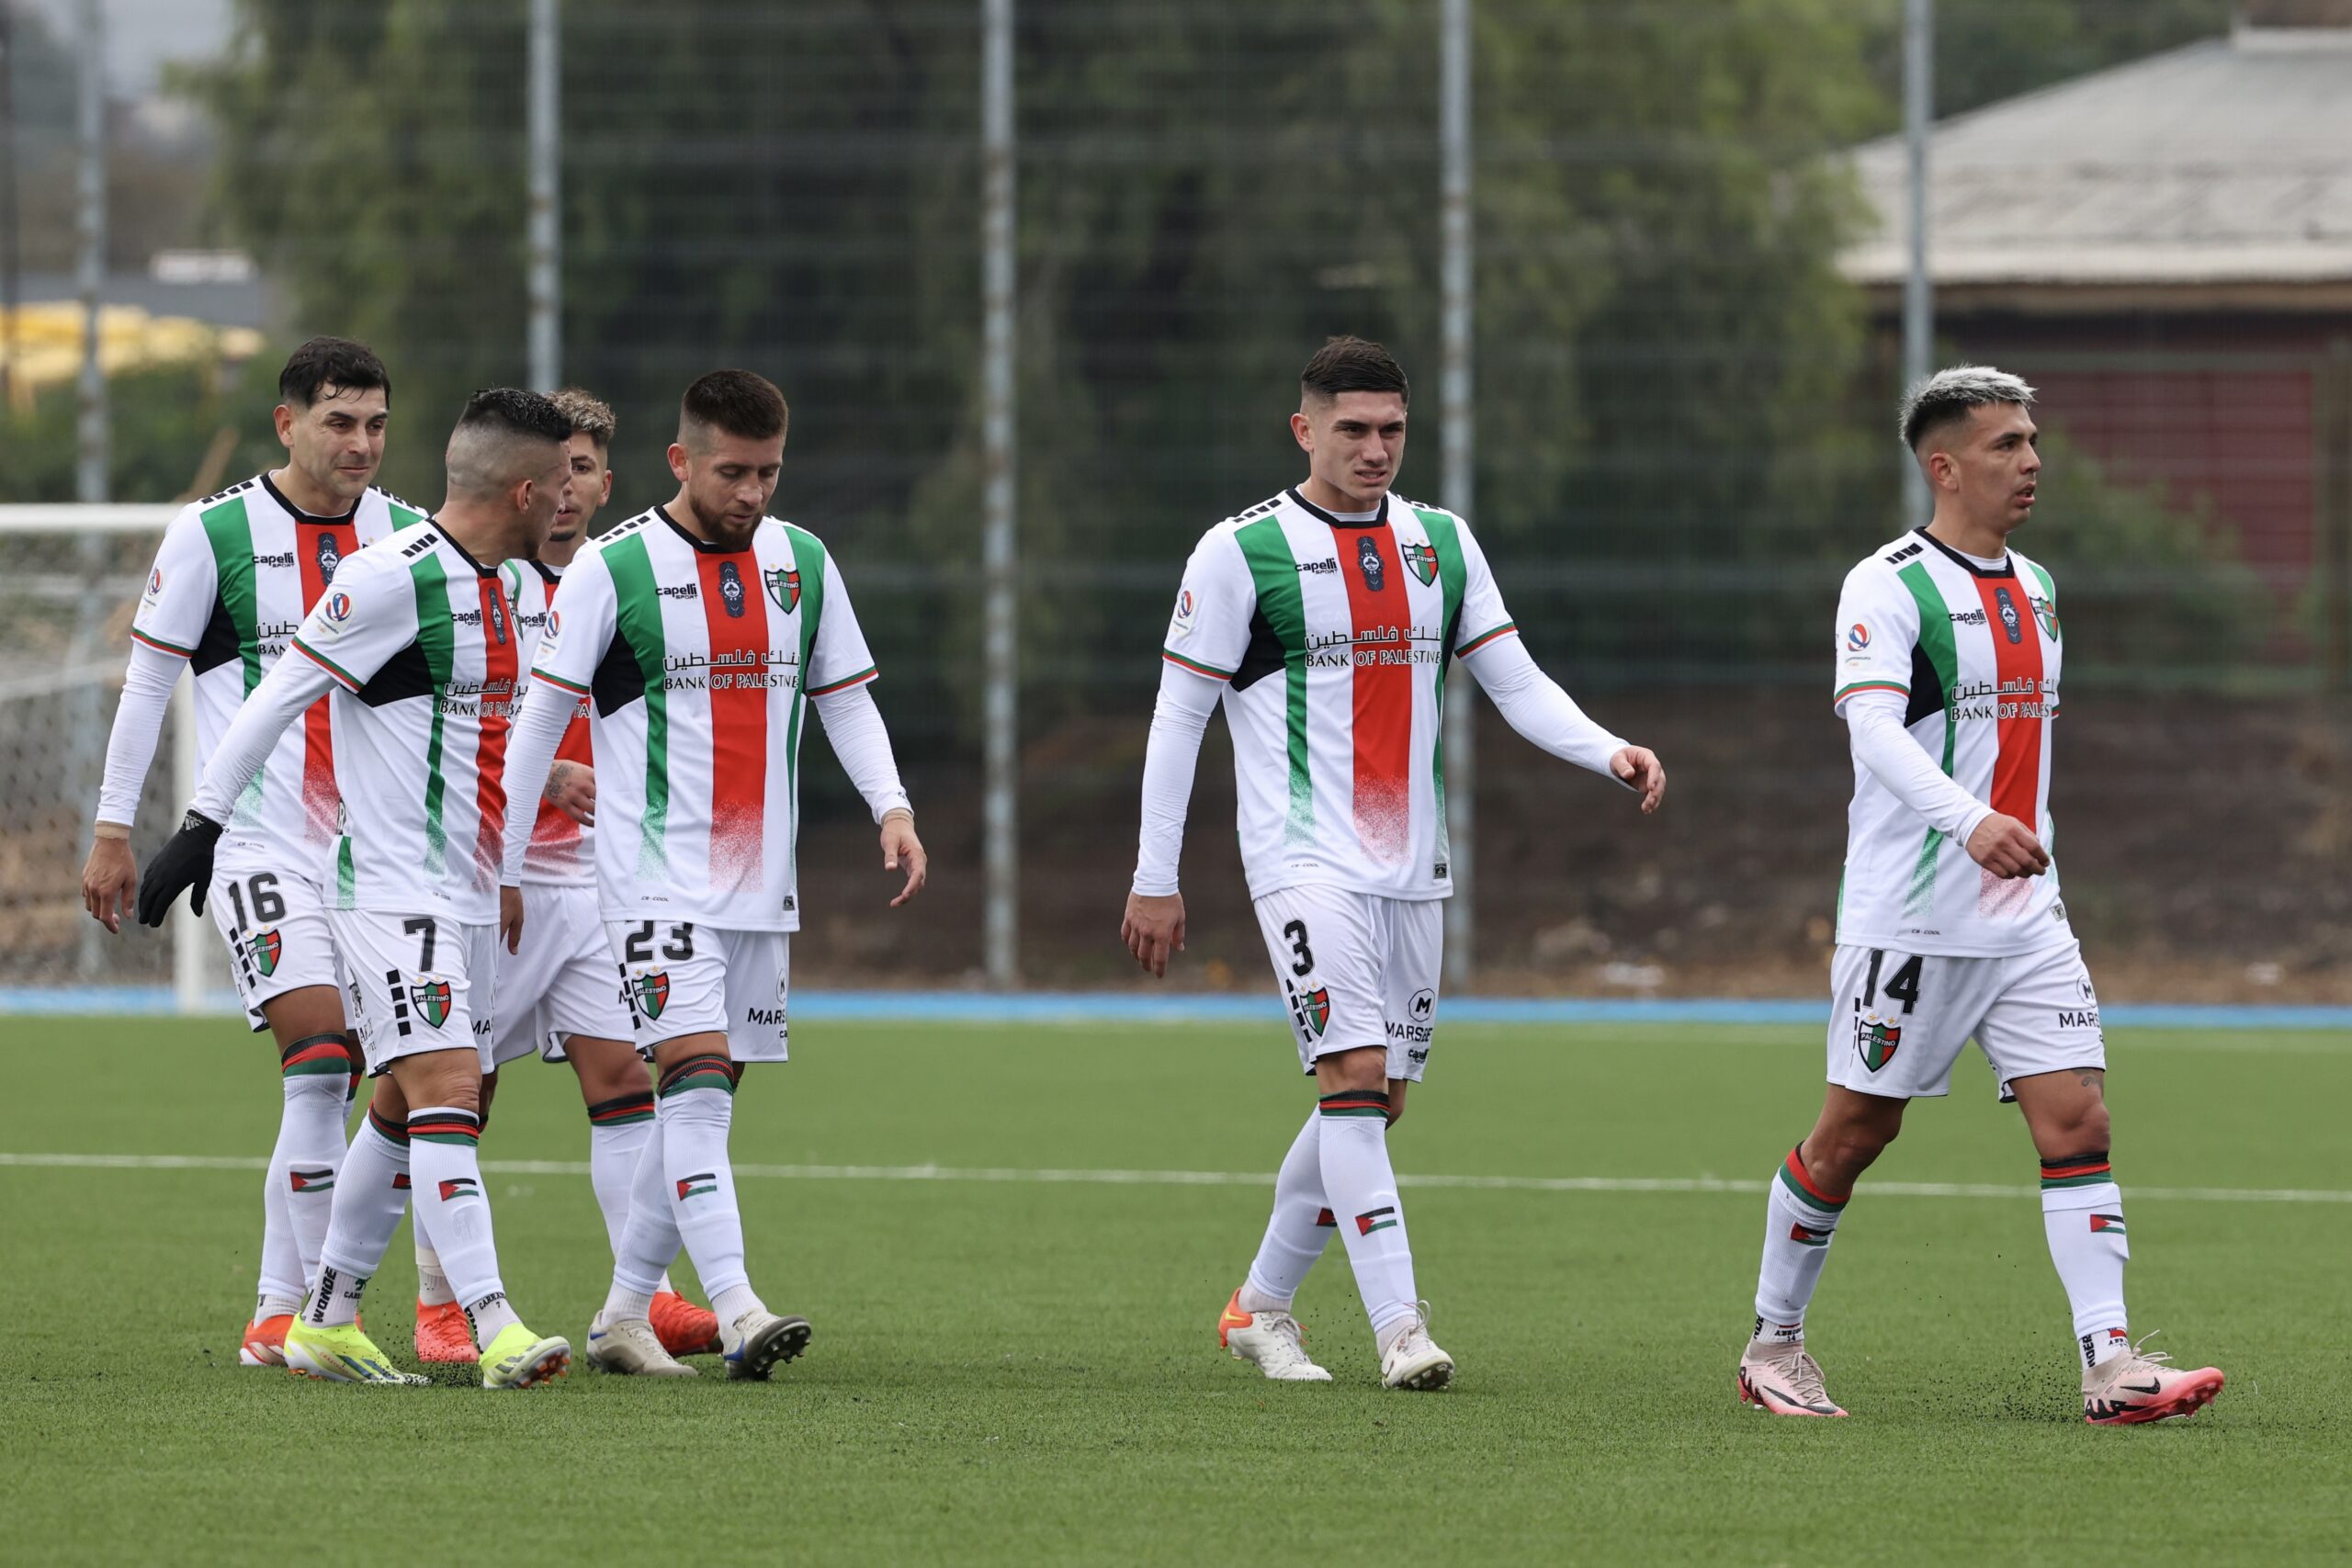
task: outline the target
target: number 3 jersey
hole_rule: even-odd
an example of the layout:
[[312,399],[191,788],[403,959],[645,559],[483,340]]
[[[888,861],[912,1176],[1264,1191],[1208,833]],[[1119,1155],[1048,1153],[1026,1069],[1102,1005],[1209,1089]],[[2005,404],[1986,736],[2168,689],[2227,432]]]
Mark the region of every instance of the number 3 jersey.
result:
[[[538,800],[520,872],[504,875],[504,881],[562,886],[593,886],[594,881],[594,830],[572,820],[550,802]],[[561,571],[539,562],[508,561],[502,570],[522,637],[522,667],[528,671],[547,626],[552,595],[561,580]],[[589,719],[590,701],[550,686],[526,686],[522,701],[563,702],[573,709],[555,754],[558,761],[593,765]],[[530,803],[517,802],[513,808],[519,812]]]
[[1516,633],[1483,555],[1466,525],[1452,513],[1385,495],[1378,519],[1346,522],[1307,502],[1294,489],[1216,526],[1192,554],[1163,649],[1168,661],[1228,683],[1223,700],[1233,738],[1241,852],[1251,897],[1311,882],[1408,900],[1443,897],[1453,891],[1444,819],[1442,723],[1447,660]]
[[[291,650],[247,701],[254,722],[277,722],[331,690],[335,774],[347,824],[322,874],[330,908],[408,915],[438,914],[469,925],[495,922],[504,817],[502,764],[521,662],[520,635],[497,566],[477,561],[431,519],[351,556],[290,639]],[[257,728],[241,713],[198,792],[196,809],[218,819],[225,796],[259,761],[248,745]]]
[[605,919],[702,923],[737,931],[797,931],[797,759],[810,699],[854,687],[876,676],[837,564],[813,534],[765,518],[744,550],[729,550],[693,537],[656,507],[593,541],[564,574],[534,660],[531,688],[547,685],[590,702],[599,828],[594,841],[601,908]]
[[[198,767],[210,758],[246,697],[285,652],[289,639],[345,559],[424,514],[373,487],[340,518],[307,513],[288,501],[265,473],[186,507],[167,527],[130,628],[137,643],[187,660],[194,686]],[[337,831],[337,805],[329,705],[323,696],[280,739],[266,765],[234,803],[220,852],[222,863],[314,874],[325,846]]]
[[[2054,846],[2048,795],[2062,656],[2061,626],[2050,574],[2012,549],[1999,569],[1980,566],[1921,532],[1894,540],[1853,569],[1845,581],[1838,622],[1836,705],[1878,692],[1902,700],[1908,734],[1957,785]],[[1858,759],[1838,925],[1838,943],[1935,955],[2007,956],[2071,939],[2054,862],[2042,876],[2000,880],[1980,867],[1949,834],[1929,828]]]

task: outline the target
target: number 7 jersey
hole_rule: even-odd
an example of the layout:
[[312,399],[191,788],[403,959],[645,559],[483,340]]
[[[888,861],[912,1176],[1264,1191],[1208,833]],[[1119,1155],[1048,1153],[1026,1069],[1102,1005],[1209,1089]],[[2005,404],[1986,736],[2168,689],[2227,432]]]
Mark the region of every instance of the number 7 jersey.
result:
[[1874,692],[1902,699],[1909,735],[1961,789],[2021,823],[2054,852],[2052,866],[2042,876],[2000,880],[1976,864],[1949,834],[1931,829],[1858,760],[1845,875],[1839,897],[1837,942],[1917,954],[2000,957],[2072,940],[2060,891],[2048,797],[2063,649],[2054,586],[2047,571],[2012,549],[1998,570],[1978,565],[1921,532],[1896,538],[1852,570],[1844,583],[1838,620],[1836,705]]
[[597,788],[596,872],[605,919],[703,923],[732,931],[797,931],[796,873],[798,752],[809,700],[875,679],[876,674],[836,563],[812,533],[769,518],[759,524],[748,548],[729,551],[694,538],[656,507],[594,540],[564,573],[538,645],[531,679],[588,700]]

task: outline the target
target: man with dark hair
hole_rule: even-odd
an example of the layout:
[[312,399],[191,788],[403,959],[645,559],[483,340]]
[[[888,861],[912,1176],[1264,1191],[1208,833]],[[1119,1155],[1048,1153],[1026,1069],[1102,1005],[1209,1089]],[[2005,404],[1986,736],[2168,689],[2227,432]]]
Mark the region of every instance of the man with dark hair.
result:
[[479,1345],[482,1387],[522,1389],[563,1372],[570,1345],[526,1328],[504,1294],[478,1156],[483,1077],[494,1035],[492,946],[506,807],[500,777],[520,668],[520,636],[498,566],[538,554],[563,493],[570,422],[541,394],[493,388],[469,399],[447,446],[447,498],[437,514],[351,557],[289,641],[294,652],[257,685],[209,761],[183,827],[152,863],[140,887],[139,919],[159,925],[181,890],[206,881],[232,805],[294,718],[330,691],[336,733],[335,784],[345,804],[345,829],[332,846],[328,920],[348,979],[349,1001],[368,1070],[379,1077],[368,1118],[346,1156],[315,1281],[283,1343],[288,1367],[328,1381],[399,1384],[421,1380],[395,1371],[356,1323],[360,1296],[389,1245],[413,1179],[418,1226],[430,1236]]
[[1167,633],[1161,686],[1147,750],[1139,860],[1121,931],[1132,955],[1156,976],[1184,944],[1185,913],[1176,873],[1198,746],[1220,700],[1233,733],[1241,846],[1252,899],[1317,1102],[1282,1164],[1261,1247],[1218,1323],[1219,1344],[1277,1381],[1329,1381],[1304,1351],[1292,1300],[1335,1227],[1344,1238],[1388,1387],[1436,1390],[1451,1382],[1454,1362],[1429,1336],[1385,1138],[1431,1049],[1441,974],[1442,900],[1452,892],[1439,737],[1449,659],[1460,658],[1519,733],[1553,754],[1635,787],[1645,813],[1662,804],[1666,774],[1656,755],[1596,726],[1525,652],[1482,551],[1461,517],[1394,494],[1406,437],[1408,382],[1380,344],[1346,337],[1329,342],[1307,364],[1291,431],[1310,463],[1306,480],[1211,529],[1192,555]]
[[[322,597],[344,559],[424,515],[372,484],[384,454],[390,379],[373,352],[349,340],[320,336],[298,347],[281,373],[275,426],[288,461],[185,508],[167,527],[132,623],[130,657],[107,754],[92,849],[82,879],[85,908],[111,931],[119,931],[138,881],[128,837],[175,684],[185,668],[194,682],[198,762],[210,759],[246,696],[277,663],[293,629]],[[227,816],[211,883],[198,889],[197,911],[209,910],[230,951],[234,983],[253,1030],[272,1032],[281,1065],[280,1123],[265,1178],[263,1237],[255,1309],[239,1341],[241,1365],[281,1366],[283,1334],[317,1265],[344,1146],[345,1115],[359,1057],[346,1032],[338,971],[325,920],[322,852],[338,826],[329,705],[319,699],[284,736]]]
[[1897,427],[1935,496],[1932,522],[1880,547],[1847,575],[1836,622],[1836,705],[1849,727],[1857,778],[1838,918],[1825,1105],[1811,1134],[1783,1158],[1770,1186],[1754,1327],[1737,1371],[1742,1399],[1774,1416],[1842,1417],[1804,1344],[1804,1319],[1856,1180],[1898,1133],[1910,1099],[1947,1095],[1953,1064],[1972,1035],[1993,1066],[2003,1100],[2017,1102],[2039,1152],[2045,1239],[2073,1310],[2086,1420],[2120,1425],[2194,1414],[2222,1389],[2220,1371],[2172,1369],[2162,1353],[2140,1354],[2128,1335],[2121,1284],[2128,1253],[2120,1194],[2110,1168],[2104,1047],[2095,991],[2061,897],[2048,805],[2063,645],[2052,575],[2007,545],[2034,508],[2041,469],[2031,388],[2013,375],[1966,364],[1927,378],[1905,394]]
[[[729,1377],[761,1379],[804,1349],[813,1331],[804,1317],[771,1313],[750,1284],[728,1147],[733,1100],[745,1064],[786,1061],[788,936],[800,923],[796,881],[799,740],[811,705],[878,826],[885,871],[904,871],[895,908],[920,892],[928,869],[882,719],[865,685],[876,676],[835,559],[810,532],[766,516],[781,468],[788,411],[774,385],[745,370],[706,375],[686,390],[669,461],[680,486],[674,498],[593,541],[567,571],[534,660],[531,682],[568,700],[524,702],[510,780],[518,800],[538,798],[577,700],[587,700],[603,831],[595,835],[597,888],[609,946],[621,966],[637,1049],[656,1066],[656,1121],[639,1160],[608,1298],[590,1328],[588,1355],[610,1371],[670,1372],[651,1352],[650,1303],[683,1241],[716,1310]],[[527,862],[528,818],[518,813],[507,829],[508,889]],[[510,942],[531,940],[523,899],[505,896],[501,927]]]

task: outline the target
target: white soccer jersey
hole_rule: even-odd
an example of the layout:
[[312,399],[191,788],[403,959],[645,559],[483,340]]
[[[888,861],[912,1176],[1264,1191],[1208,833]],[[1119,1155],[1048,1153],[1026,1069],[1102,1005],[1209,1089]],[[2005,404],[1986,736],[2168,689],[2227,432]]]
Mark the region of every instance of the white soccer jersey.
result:
[[1222,524],[1205,535],[1189,560],[1163,652],[1170,661],[1229,683],[1223,700],[1234,740],[1241,851],[1251,897],[1313,882],[1400,898],[1442,898],[1452,891],[1444,814],[1441,720],[1448,660],[1517,632],[1470,528],[1451,513],[1385,496],[1381,519],[1358,525],[1334,518],[1290,490]]
[[520,634],[497,566],[479,562],[429,521],[351,557],[290,642],[332,680],[336,780],[345,802],[347,829],[335,845],[326,879],[333,907],[389,913],[441,914],[467,925],[496,921],[505,806],[501,770],[521,664]]
[[[321,517],[292,505],[265,473],[187,506],[168,525],[131,626],[131,637],[151,648],[188,660],[194,688],[199,768],[209,760],[243,700],[275,663],[345,558],[422,518],[424,513],[373,487],[342,517]],[[281,871],[313,867],[338,826],[328,702],[322,697],[282,737],[264,769],[238,798],[219,852],[235,864],[249,862]]]
[[2043,876],[2003,880],[1980,868],[1948,834],[1928,828],[1859,761],[1838,917],[1838,943],[1928,954],[1993,956],[2026,952],[2072,939],[2061,897],[2048,805],[2052,722],[2058,712],[2062,646],[2054,588],[2048,573],[2012,548],[2000,570],[1985,570],[1917,531],[1896,539],[1853,569],[1844,582],[1837,629],[1838,704],[1864,692],[1888,692],[1905,698],[1908,733],[1960,787],[2035,832],[2054,859]]
[[876,675],[835,560],[811,533],[770,518],[761,523],[747,550],[728,551],[693,538],[657,507],[594,541],[565,573],[534,664],[532,685],[544,682],[590,702],[601,831],[594,842],[602,907],[607,920],[656,919],[744,931],[798,929],[795,857],[797,824],[797,759],[809,698],[853,687]]
[[[590,886],[594,883],[594,829],[581,825],[543,799],[537,803],[535,820],[518,880],[534,885]],[[522,637],[522,669],[529,669],[545,629],[551,600],[562,573],[542,563],[508,561],[502,570]],[[574,711],[555,754],[558,760],[593,765],[589,719],[590,701],[547,686],[538,687],[536,699],[527,684],[523,700],[569,700]]]

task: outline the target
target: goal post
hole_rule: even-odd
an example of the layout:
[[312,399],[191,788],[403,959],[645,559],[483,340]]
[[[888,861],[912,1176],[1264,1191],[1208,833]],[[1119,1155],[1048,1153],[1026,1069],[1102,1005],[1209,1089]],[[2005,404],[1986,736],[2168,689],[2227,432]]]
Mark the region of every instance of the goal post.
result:
[[[0,504],[0,922],[17,968],[0,996],[0,1011],[52,1010],[212,1012],[222,1009],[225,975],[209,923],[179,903],[161,942],[133,924],[111,937],[83,909],[79,880],[126,659],[128,626],[163,532],[179,508],[170,504]],[[133,827],[133,848],[142,865],[172,829],[195,788],[197,754],[192,682],[178,682]]]

